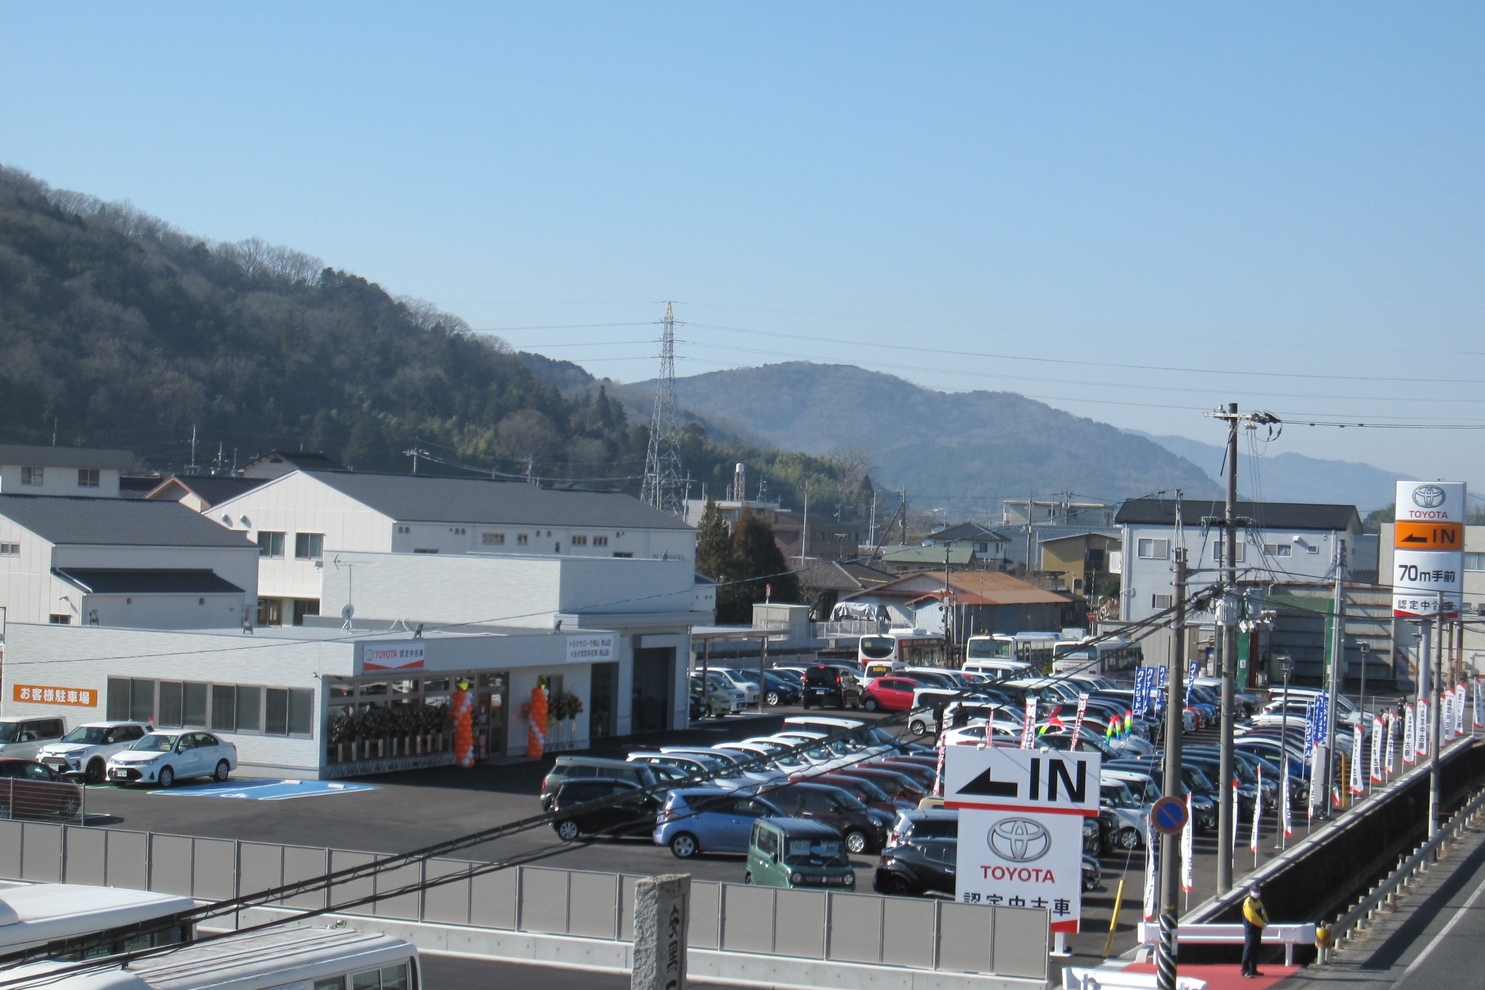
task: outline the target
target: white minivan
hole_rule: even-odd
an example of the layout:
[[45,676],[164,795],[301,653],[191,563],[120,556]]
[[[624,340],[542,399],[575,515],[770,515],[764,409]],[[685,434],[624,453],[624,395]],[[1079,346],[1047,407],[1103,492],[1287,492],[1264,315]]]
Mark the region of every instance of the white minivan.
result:
[[0,717],[0,758],[14,758],[34,760],[42,747],[60,740],[66,731],[65,721],[62,717],[49,716],[45,717]]

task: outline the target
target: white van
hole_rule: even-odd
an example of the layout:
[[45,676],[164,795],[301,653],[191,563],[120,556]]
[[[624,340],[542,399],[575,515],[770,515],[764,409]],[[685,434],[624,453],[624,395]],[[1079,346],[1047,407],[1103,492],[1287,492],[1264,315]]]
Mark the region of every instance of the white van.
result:
[[65,718],[52,716],[40,717],[0,717],[0,757],[34,760],[43,747],[60,741],[66,730]]
[[1033,676],[1037,672],[1033,664],[1011,659],[970,659],[960,668],[963,673],[976,674],[987,677],[995,682]]

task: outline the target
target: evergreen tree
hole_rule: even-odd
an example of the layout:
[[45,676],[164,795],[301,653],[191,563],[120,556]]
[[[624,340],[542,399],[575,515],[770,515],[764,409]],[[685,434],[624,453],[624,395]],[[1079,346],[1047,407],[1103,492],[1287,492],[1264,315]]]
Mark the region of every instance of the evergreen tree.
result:
[[715,499],[708,497],[699,523],[696,548],[696,567],[697,571],[715,580],[724,580],[724,575],[728,572],[731,555],[731,541],[727,526]]
[[764,518],[745,511],[733,530],[730,549],[729,583],[718,589],[717,599],[718,621],[724,623],[748,623],[752,620],[751,606],[766,599],[783,603],[800,602],[800,589],[797,577],[789,570],[781,552],[776,545],[771,523]]

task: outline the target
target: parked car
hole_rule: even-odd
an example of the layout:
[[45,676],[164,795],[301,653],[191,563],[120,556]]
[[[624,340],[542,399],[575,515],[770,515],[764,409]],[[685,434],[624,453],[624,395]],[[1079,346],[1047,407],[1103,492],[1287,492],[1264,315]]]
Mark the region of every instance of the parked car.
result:
[[544,811],[551,811],[551,797],[566,778],[604,778],[624,780],[641,787],[649,787],[665,781],[684,781],[686,774],[672,767],[657,767],[646,764],[636,764],[621,760],[570,754],[558,755],[553,767],[543,779],[540,792],[541,806]]
[[900,811],[892,826],[887,841],[888,848],[898,844],[918,840],[945,839],[958,839],[959,813],[957,809],[932,808]]
[[748,851],[744,883],[775,887],[835,887],[848,890],[854,889],[856,878],[841,834],[831,826],[819,821],[790,818],[766,818],[755,821]]
[[60,740],[65,733],[65,719],[58,717],[0,717],[0,758],[34,759],[42,747]]
[[[793,705],[798,704],[802,696],[802,686],[797,678],[776,673],[772,670],[766,670],[763,676],[765,702],[768,706]],[[759,683],[759,674],[756,669],[746,668],[739,668],[731,672],[755,686]]]
[[710,672],[727,680],[734,688],[743,692],[744,696],[744,705],[757,705],[760,693],[758,684],[745,678],[738,669],[711,667]]
[[[728,791],[757,786],[758,782],[745,777],[734,769],[734,764],[718,755],[706,756],[672,753],[635,752],[628,755],[626,762],[647,765],[677,771],[687,780],[702,786]],[[698,776],[714,772],[718,774],[703,784],[695,780]]]
[[905,803],[915,808],[920,800],[927,795],[927,790],[919,786],[915,780],[906,774],[890,770],[878,764],[872,764],[863,762],[844,767],[834,772],[842,775],[860,777],[870,780],[885,792],[891,799]]
[[75,727],[58,741],[44,746],[37,752],[36,760],[61,773],[76,771],[84,772],[87,783],[98,784],[104,781],[108,757],[129,747],[150,731],[147,725],[136,722],[105,721],[88,723]]
[[48,766],[28,760],[12,758],[0,758],[0,817],[18,818],[55,816],[74,817],[81,806],[81,790],[76,784]]
[[204,731],[151,732],[138,740],[128,749],[116,753],[106,762],[106,775],[109,782],[118,785],[141,783],[156,783],[162,788],[169,788],[176,780],[207,776],[221,782],[226,781],[237,766],[238,758],[235,745]]
[[683,788],[668,792],[656,819],[652,837],[657,845],[667,846],[678,859],[690,859],[702,853],[747,853],[754,821],[767,817],[783,817],[783,812],[764,798],[733,794],[721,794],[714,790],[701,788]]
[[752,762],[757,758],[752,754],[736,750],[728,751],[695,746],[662,746],[659,751],[664,754],[696,755],[721,759],[732,765],[741,776],[760,783],[780,783],[788,777],[781,771]]
[[954,896],[956,891],[955,868],[958,844],[956,839],[919,839],[897,845],[883,850],[874,874],[873,887],[878,893],[890,895],[917,896],[933,893]]
[[[663,802],[662,795],[647,791],[630,781],[608,778],[572,778],[562,782],[552,796],[550,811],[557,816],[552,822],[554,830],[562,841],[575,841],[583,835],[604,835],[613,837],[651,832]],[[617,796],[618,801],[598,808],[582,808],[586,803]]]
[[693,721],[707,717],[717,718],[729,714],[733,709],[731,692],[723,691],[715,687],[706,687],[700,677],[694,675],[689,678],[690,694],[690,716]]
[[916,807],[916,802],[897,801],[868,778],[832,771],[810,779],[815,782],[841,788],[854,796],[869,808],[877,809],[895,817],[898,811],[911,807]]
[[860,704],[866,711],[873,712],[880,710],[889,711],[908,711],[913,708],[914,692],[923,685],[917,681],[904,676],[880,676],[874,678],[867,684],[860,697]]
[[809,782],[800,782],[764,791],[763,796],[790,817],[811,819],[823,822],[836,829],[844,838],[847,850],[854,854],[875,852],[883,847],[892,816],[884,812],[869,808],[853,795],[837,787]]
[[839,667],[821,664],[806,669],[802,705],[807,709],[814,705],[822,707],[832,705],[839,709],[848,707],[856,708],[860,701],[861,691],[859,683],[850,671]]
[[716,670],[708,670],[706,674],[706,680],[709,690],[721,692],[729,698],[730,710],[734,712],[740,711],[744,708],[746,701],[746,693],[743,688],[733,683],[731,679]]
[[1090,855],[1085,854],[1082,858],[1082,872],[1081,879],[1083,892],[1089,892],[1097,890],[1101,883],[1101,868],[1097,859]]

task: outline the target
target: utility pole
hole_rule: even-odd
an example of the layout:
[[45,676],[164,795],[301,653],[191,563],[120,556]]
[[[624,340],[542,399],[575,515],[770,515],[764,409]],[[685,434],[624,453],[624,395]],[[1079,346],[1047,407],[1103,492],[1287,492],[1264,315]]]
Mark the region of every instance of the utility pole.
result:
[[1222,627],[1223,639],[1222,646],[1219,777],[1218,863],[1217,890],[1219,894],[1226,894],[1232,887],[1235,808],[1232,794],[1235,691],[1234,672],[1237,644],[1236,616],[1231,613],[1237,596],[1237,521],[1236,517],[1238,434],[1240,420],[1237,403],[1229,403],[1226,412],[1218,415],[1228,423],[1222,578],[1227,624]]
[[873,485],[871,506],[870,510],[869,535],[868,543],[874,547],[876,543],[876,520],[877,498],[877,491]]
[[801,539],[800,563],[801,567],[805,566],[808,551],[808,524],[809,502],[809,487],[807,482],[804,491],[804,506]]
[[[1184,689],[1187,559],[1187,551],[1179,546],[1175,551],[1173,595],[1176,607],[1173,626],[1175,644],[1167,680],[1168,693],[1165,708],[1165,755],[1162,795],[1177,796],[1181,793],[1181,755],[1184,701]],[[1176,990],[1176,939],[1181,870],[1179,834],[1162,834],[1160,838],[1159,878],[1160,900],[1159,917],[1160,935],[1156,958],[1158,990]]]
[[907,489],[905,485],[901,491],[902,507],[901,534],[901,544],[906,546],[907,540],[908,525],[907,518],[908,508]]
[[[681,514],[684,508],[681,495],[680,458],[680,438],[675,391],[674,352],[675,348],[673,304],[668,302],[663,322],[661,366],[656,389],[640,500],[662,511]],[[745,498],[745,493],[735,493],[739,502]]]
[[[1329,792],[1334,780],[1335,768],[1335,740],[1338,700],[1345,675],[1344,640],[1345,607],[1344,580],[1346,561],[1346,548],[1344,539],[1338,539],[1337,544],[1334,581],[1333,624],[1331,643],[1331,661],[1328,672],[1328,705],[1326,731],[1325,780],[1325,817],[1330,817],[1330,799]],[[1363,731],[1358,719],[1357,732]]]
[[1444,597],[1441,591],[1437,596],[1434,674],[1429,692],[1429,728],[1431,753],[1429,803],[1428,836],[1431,840],[1437,833],[1440,821],[1440,774],[1441,770],[1440,747],[1441,742],[1439,708],[1444,650]]

